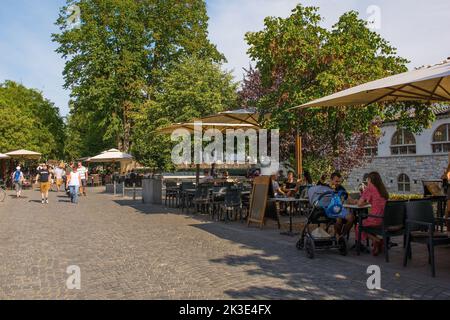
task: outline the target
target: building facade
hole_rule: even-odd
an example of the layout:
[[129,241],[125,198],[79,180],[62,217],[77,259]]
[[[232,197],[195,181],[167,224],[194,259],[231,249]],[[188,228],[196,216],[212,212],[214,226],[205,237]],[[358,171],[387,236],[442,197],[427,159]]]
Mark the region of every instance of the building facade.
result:
[[386,123],[381,126],[382,134],[377,146],[366,147],[366,154],[368,158],[368,162],[361,167],[354,169],[349,176],[347,183],[349,190],[357,190],[359,186],[364,180],[367,174],[373,171],[379,172],[387,188],[390,193],[411,194],[423,194],[423,180],[440,180],[449,163],[450,141],[450,110],[447,110],[437,115],[435,120],[430,128],[423,131],[419,134],[414,134],[402,129],[397,129],[396,123]]

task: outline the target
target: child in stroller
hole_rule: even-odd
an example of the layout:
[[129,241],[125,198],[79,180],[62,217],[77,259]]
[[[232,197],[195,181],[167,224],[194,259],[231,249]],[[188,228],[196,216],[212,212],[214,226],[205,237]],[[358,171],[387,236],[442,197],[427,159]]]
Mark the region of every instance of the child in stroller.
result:
[[[333,236],[328,233],[329,227],[336,223],[336,219],[345,218],[347,214],[347,210],[343,206],[342,199],[349,197],[346,193],[342,191],[336,192],[331,188],[327,186],[315,186],[308,189],[308,199],[311,207],[307,215],[307,221],[301,234],[301,236],[297,244],[297,248],[301,250],[305,249],[306,255],[313,260],[316,249],[338,249],[341,255],[347,255],[348,251],[347,245],[347,241],[344,236],[337,238],[335,234]],[[317,229],[311,232],[310,225],[318,225]],[[326,225],[325,231],[320,225]]]

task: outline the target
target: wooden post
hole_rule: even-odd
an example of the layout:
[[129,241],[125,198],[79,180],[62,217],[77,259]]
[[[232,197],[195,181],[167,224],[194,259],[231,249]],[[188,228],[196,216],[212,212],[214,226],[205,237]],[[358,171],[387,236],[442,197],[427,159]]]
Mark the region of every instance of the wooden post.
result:
[[303,166],[302,143],[302,138],[298,132],[297,131],[296,138],[295,146],[296,164],[296,168],[297,174],[299,178],[302,176],[303,172]]
[[198,186],[200,183],[200,164],[197,164],[196,167],[196,185]]

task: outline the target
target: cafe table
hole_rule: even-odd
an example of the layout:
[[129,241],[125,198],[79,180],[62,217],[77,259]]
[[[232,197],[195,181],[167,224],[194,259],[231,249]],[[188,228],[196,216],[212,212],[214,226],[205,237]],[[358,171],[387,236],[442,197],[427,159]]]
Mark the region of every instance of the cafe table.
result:
[[[344,208],[348,209],[355,217],[355,220],[358,221],[358,224],[362,224],[363,219],[367,217],[369,209],[371,208],[371,205],[359,206],[355,204],[344,204]],[[359,240],[355,239],[355,245],[350,249],[358,249],[358,256],[359,254],[359,248],[361,248],[361,246],[359,246],[357,242]]]
[[[281,235],[294,236],[299,235],[299,233],[294,233],[293,230],[293,223],[294,205],[295,203],[299,203],[303,200],[301,199],[290,197],[286,198],[271,198],[268,200],[269,202],[284,203],[290,208],[289,213],[289,231],[287,232],[282,232]],[[277,212],[279,216],[279,209],[277,205]]]

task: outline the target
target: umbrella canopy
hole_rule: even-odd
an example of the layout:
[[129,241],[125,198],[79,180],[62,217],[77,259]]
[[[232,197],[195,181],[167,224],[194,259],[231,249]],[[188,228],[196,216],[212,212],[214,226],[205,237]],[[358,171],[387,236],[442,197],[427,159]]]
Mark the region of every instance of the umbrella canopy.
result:
[[[201,122],[201,126],[203,130],[213,129],[217,129],[223,131],[229,129],[258,129],[259,127],[251,124],[243,123],[245,124],[222,123],[217,123]],[[185,129],[192,133],[194,130],[196,123],[192,122],[193,123],[179,123],[168,126],[158,130],[158,133],[166,134],[170,134],[176,130],[181,129]],[[199,118],[197,125],[199,125],[201,120]]]
[[26,150],[15,150],[17,151],[8,152],[6,155],[14,159],[22,159],[37,160],[41,158],[41,154],[40,153]]
[[129,154],[118,151],[120,150],[115,149],[111,149],[102,153],[101,154],[91,158],[89,158],[89,162],[103,163],[116,162],[129,162],[133,160],[133,156]]
[[391,101],[395,102],[400,101],[437,102],[450,101],[450,61],[447,60],[441,64],[430,67],[414,70],[363,84],[313,101],[292,109],[300,108],[317,107],[363,105],[367,105],[378,102]]
[[0,153],[0,159],[9,159],[10,157],[8,155]]
[[208,116],[197,120],[209,123],[218,123],[239,124],[249,124],[257,127],[261,126],[259,120],[260,116],[255,109],[239,109],[237,110],[227,111],[221,112],[217,114]]

